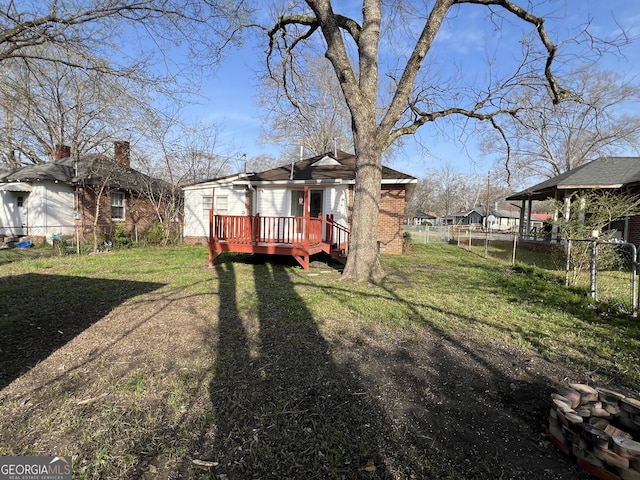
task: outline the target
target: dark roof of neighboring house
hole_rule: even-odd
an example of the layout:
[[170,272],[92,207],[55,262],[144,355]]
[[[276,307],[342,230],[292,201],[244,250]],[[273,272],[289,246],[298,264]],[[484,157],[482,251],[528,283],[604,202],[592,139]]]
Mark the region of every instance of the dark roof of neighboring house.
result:
[[75,158],[67,157],[56,161],[20,167],[0,176],[0,183],[19,182],[31,183],[41,181],[50,181],[69,184],[86,185],[100,185],[107,179],[110,187],[136,191],[141,191],[166,189],[171,186],[162,180],[151,177],[133,169],[126,169],[112,160],[104,156],[96,154],[88,154],[79,158],[76,165]]
[[[328,153],[295,162],[293,166],[293,180],[345,180],[355,180],[356,162],[356,156],[339,150],[335,153]],[[285,165],[251,175],[250,182],[270,182],[291,181],[291,165]],[[416,177],[382,166],[382,180],[396,180],[414,183]]]
[[[495,217],[500,218],[519,218],[519,213],[517,212],[501,209],[492,208],[489,209],[489,214]],[[466,210],[455,213],[450,216],[454,217],[466,217],[474,213],[475,213],[482,217],[486,216],[486,209],[483,205],[479,207],[476,207],[470,210]]]
[[520,215],[519,211],[500,209],[492,209],[492,214],[497,217],[500,218],[518,218],[521,216]]
[[[466,217],[472,214],[473,213],[475,213],[483,217],[486,215],[486,208],[484,207],[476,207],[469,210],[462,210],[458,212],[452,214],[453,217]],[[495,210],[491,209],[490,209],[490,214]]]
[[422,211],[417,211],[414,216],[414,218],[434,219],[438,218],[434,215],[429,213],[426,213]]
[[528,188],[510,196],[506,200],[544,200],[553,196],[557,190],[599,189],[615,189],[640,183],[640,157],[602,157],[597,159]]

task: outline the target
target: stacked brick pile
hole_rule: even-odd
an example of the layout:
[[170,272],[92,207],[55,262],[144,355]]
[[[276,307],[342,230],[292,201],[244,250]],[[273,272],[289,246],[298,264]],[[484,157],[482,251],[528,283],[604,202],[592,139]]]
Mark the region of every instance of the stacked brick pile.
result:
[[603,388],[595,388],[581,384],[570,384],[563,392],[552,394],[552,407],[550,411],[548,435],[551,441],[563,452],[576,458],[579,467],[591,475],[604,480],[640,480],[640,400]]

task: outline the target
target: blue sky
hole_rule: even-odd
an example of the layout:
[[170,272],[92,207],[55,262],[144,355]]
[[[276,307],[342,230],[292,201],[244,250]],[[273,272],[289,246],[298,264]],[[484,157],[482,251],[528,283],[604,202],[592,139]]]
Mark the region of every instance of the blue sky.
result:
[[[218,124],[220,149],[226,154],[237,155],[245,153],[250,157],[263,153],[277,155],[282,147],[260,143],[261,118],[255,102],[255,94],[259,84],[254,74],[263,56],[256,53],[256,45],[248,45],[227,55],[214,75],[202,85],[203,105],[189,109],[189,116]],[[508,40],[511,34],[519,35],[515,26],[506,24],[498,31],[493,30],[484,17],[485,7],[463,5],[459,16],[446,22],[437,37],[438,46],[434,51],[438,56],[446,55],[473,74],[484,75],[486,68],[479,63],[485,55],[495,55],[498,62],[509,56],[516,57],[518,52],[511,54],[514,42]],[[549,0],[534,12],[548,19],[545,24],[556,40],[573,36],[590,21],[589,31],[605,38],[613,38],[622,26],[635,36],[640,35],[640,3],[635,0]],[[406,146],[389,166],[419,177],[424,176],[428,168],[437,168],[450,161],[459,172],[475,172],[483,176],[492,167],[493,159],[482,157],[472,137],[465,144],[432,136],[427,129],[422,129],[421,140],[429,145],[430,155],[425,155],[415,140],[405,139]],[[602,68],[640,77],[640,40],[615,56],[607,56],[599,62]],[[335,2],[345,8],[354,7],[358,2]],[[450,130],[454,136],[461,133],[456,130]],[[403,45],[395,44],[398,53]]]

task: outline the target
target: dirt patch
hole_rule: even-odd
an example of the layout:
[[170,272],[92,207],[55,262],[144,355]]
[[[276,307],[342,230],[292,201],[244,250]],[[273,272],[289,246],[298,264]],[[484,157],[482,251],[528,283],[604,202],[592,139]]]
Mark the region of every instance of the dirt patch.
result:
[[400,439],[400,448],[408,454],[407,463],[419,467],[417,478],[462,478],[565,479],[590,478],[578,471],[572,463],[548,442],[545,433],[549,407],[549,397],[554,387],[577,374],[533,356],[525,350],[497,344],[485,345],[470,340],[453,339],[433,334],[390,340],[377,336],[356,340],[340,351],[342,356],[366,374],[366,383],[374,385]]

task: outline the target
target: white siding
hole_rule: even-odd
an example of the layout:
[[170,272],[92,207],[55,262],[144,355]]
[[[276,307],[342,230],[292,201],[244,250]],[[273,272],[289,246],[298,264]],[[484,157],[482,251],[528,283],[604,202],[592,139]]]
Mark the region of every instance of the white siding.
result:
[[[33,194],[42,191],[42,200],[41,204],[44,216],[35,219],[31,214],[30,224],[35,225],[43,225],[45,230],[43,235],[54,234],[63,234],[68,235],[74,233],[74,190],[71,186],[60,184],[51,184],[34,188]],[[28,202],[33,206],[33,198]]]
[[[256,212],[263,216],[290,216],[291,212],[291,190],[303,190],[302,186],[283,188],[262,187],[257,189],[257,193]],[[323,215],[333,214],[335,220],[344,225],[347,226],[348,204],[348,186],[344,185],[334,186],[323,189]]]
[[[258,187],[252,192],[254,196],[254,212],[247,212],[245,204],[245,186],[239,186],[233,187],[229,185],[221,186],[215,185],[215,196],[227,196],[228,215],[249,215],[258,213],[262,216],[291,216],[291,190],[302,190],[303,186],[292,186]],[[214,184],[209,183],[184,188],[184,237],[194,236],[199,237],[208,236],[209,229],[208,214],[203,206],[203,198],[210,198]],[[323,215],[334,214],[334,220],[347,227],[348,209],[348,185],[339,185],[323,188]]]
[[325,198],[324,196],[325,209],[324,214],[334,214],[334,221],[344,226],[348,226],[348,185],[340,185],[338,186],[332,187],[325,190]]
[[[22,234],[22,225],[23,223],[18,212],[17,200],[17,196],[27,197],[30,193],[26,192],[18,192],[0,191],[0,234],[7,235],[12,235],[18,233]],[[15,231],[20,228],[19,232]]]
[[[63,184],[49,182],[34,184],[32,192],[0,192],[0,234],[18,234],[44,236],[51,234],[63,234],[68,235],[74,233],[74,192],[73,187]],[[23,198],[23,208],[18,208],[18,196]]]
[[[198,186],[186,187],[184,190],[184,237],[194,236],[199,237],[208,236],[209,232],[209,218],[208,216],[209,204],[212,194],[213,184],[203,184]],[[226,215],[245,215],[251,213],[246,211],[245,198],[245,186],[215,186],[215,198],[226,197],[227,207]],[[205,200],[208,205],[205,207]]]
[[262,216],[290,216],[290,206],[291,198],[290,190],[282,187],[279,188],[263,187],[257,189],[256,213],[258,213]]

